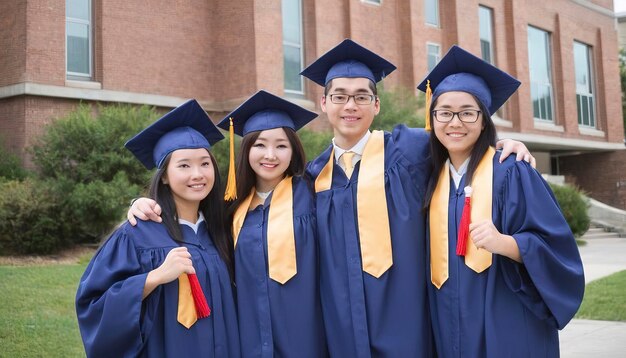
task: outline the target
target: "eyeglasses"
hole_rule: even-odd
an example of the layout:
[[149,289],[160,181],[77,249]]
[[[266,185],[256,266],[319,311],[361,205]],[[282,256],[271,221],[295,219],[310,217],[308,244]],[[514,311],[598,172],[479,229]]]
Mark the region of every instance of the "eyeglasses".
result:
[[346,104],[352,97],[357,105],[367,105],[372,103],[376,97],[376,96],[368,94],[358,94],[354,95],[340,94],[331,94],[329,96],[332,103],[337,104]]
[[471,109],[467,109],[457,112],[446,110],[433,110],[432,113],[435,120],[442,123],[447,123],[453,120],[455,114],[461,122],[468,123],[472,123],[476,122],[481,112],[480,110]]

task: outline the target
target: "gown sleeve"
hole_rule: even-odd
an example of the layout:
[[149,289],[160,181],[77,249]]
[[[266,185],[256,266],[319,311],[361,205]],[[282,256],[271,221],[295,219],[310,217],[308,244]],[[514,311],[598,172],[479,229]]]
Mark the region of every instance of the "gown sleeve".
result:
[[[584,279],[582,263],[575,239],[550,188],[537,171],[532,168],[525,162],[515,162],[507,171],[501,183],[501,191],[498,195],[501,207],[501,215],[502,233],[513,236],[519,249],[524,264],[519,264],[511,260],[502,260],[502,269],[507,286],[516,293],[525,306],[541,319],[552,320],[560,330],[569,322],[579,308],[584,293]],[[495,190],[498,185],[496,176]]]
[[107,241],[97,252],[87,267],[80,281],[76,297],[76,308],[80,331],[88,357],[123,357],[136,356],[143,346],[140,320],[142,308],[142,296],[147,274],[142,272],[136,248],[133,244],[134,239],[130,238],[125,227],[121,227],[113,233]]

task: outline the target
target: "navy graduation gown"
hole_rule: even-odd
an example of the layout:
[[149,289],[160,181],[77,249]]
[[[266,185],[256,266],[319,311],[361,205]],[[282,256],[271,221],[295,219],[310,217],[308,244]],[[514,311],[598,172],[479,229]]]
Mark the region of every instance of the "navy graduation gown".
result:
[[247,357],[326,357],[327,353],[319,295],[318,265],[317,260],[315,207],[312,192],[307,182],[301,178],[293,177],[293,208],[297,274],[283,285],[269,278],[267,255],[267,227],[271,196],[267,198],[265,205],[260,205],[253,210],[248,212],[240,232],[235,251],[235,266],[242,356]]
[[178,280],[159,286],[141,302],[147,273],[162,264],[170,250],[179,245],[169,236],[164,225],[149,221],[139,221],[137,226],[133,227],[127,222],[117,229],[93,257],[81,279],[76,297],[76,307],[80,331],[88,357],[240,357],[236,310],[231,282],[228,271],[210,238],[205,224],[200,224],[197,236],[188,225],[181,225],[186,246],[191,254],[194,267],[211,311],[210,317],[198,320],[189,330],[177,321],[178,297]]
[[515,162],[514,158],[507,158],[503,164],[498,163],[500,152],[494,156],[493,198],[492,215],[494,224],[501,233],[513,236],[518,245],[523,261],[523,265],[503,256],[493,255],[492,265],[479,275],[464,264],[464,258],[456,255],[457,227],[461,217],[464,201],[465,176],[456,189],[451,179],[448,225],[449,237],[449,277],[440,290],[430,283],[429,292],[431,311],[438,354],[443,357],[559,357],[558,329],[563,328],[575,314],[581,302],[584,289],[583,268],[575,240],[548,185],[539,174],[525,162]]
[[[410,128],[401,125],[394,128],[393,133],[385,133],[385,187],[391,235],[393,266],[379,278],[375,278],[362,270],[357,218],[357,203],[356,199],[360,162],[356,165],[351,178],[347,178],[343,170],[335,163],[331,189],[316,194],[320,264],[320,286],[324,319],[330,355],[336,357],[432,357],[433,345],[426,294],[427,277],[425,268],[426,262],[425,217],[422,211],[424,193],[431,169],[427,133],[421,129]],[[309,165],[308,172],[315,179],[327,163],[332,149],[332,145]]]

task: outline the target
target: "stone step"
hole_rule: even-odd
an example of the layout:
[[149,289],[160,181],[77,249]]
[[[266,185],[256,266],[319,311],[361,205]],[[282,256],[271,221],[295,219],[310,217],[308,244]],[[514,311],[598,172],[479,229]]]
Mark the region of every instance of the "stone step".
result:
[[621,236],[617,233],[613,232],[607,232],[589,233],[589,231],[583,235],[582,238],[585,239],[599,239],[614,238],[618,238]]

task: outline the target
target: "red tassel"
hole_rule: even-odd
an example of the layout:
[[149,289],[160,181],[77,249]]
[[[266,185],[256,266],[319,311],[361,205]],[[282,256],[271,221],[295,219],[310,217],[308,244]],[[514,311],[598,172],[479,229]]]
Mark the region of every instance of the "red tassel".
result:
[[469,226],[471,222],[471,201],[472,189],[469,185],[464,188],[465,194],[465,199],[464,206],[459,226],[457,243],[456,254],[459,256],[465,256],[466,252],[467,243],[469,235]]
[[189,279],[192,294],[194,301],[198,319],[204,318],[209,316],[211,312],[197,277],[196,274],[187,274]]

